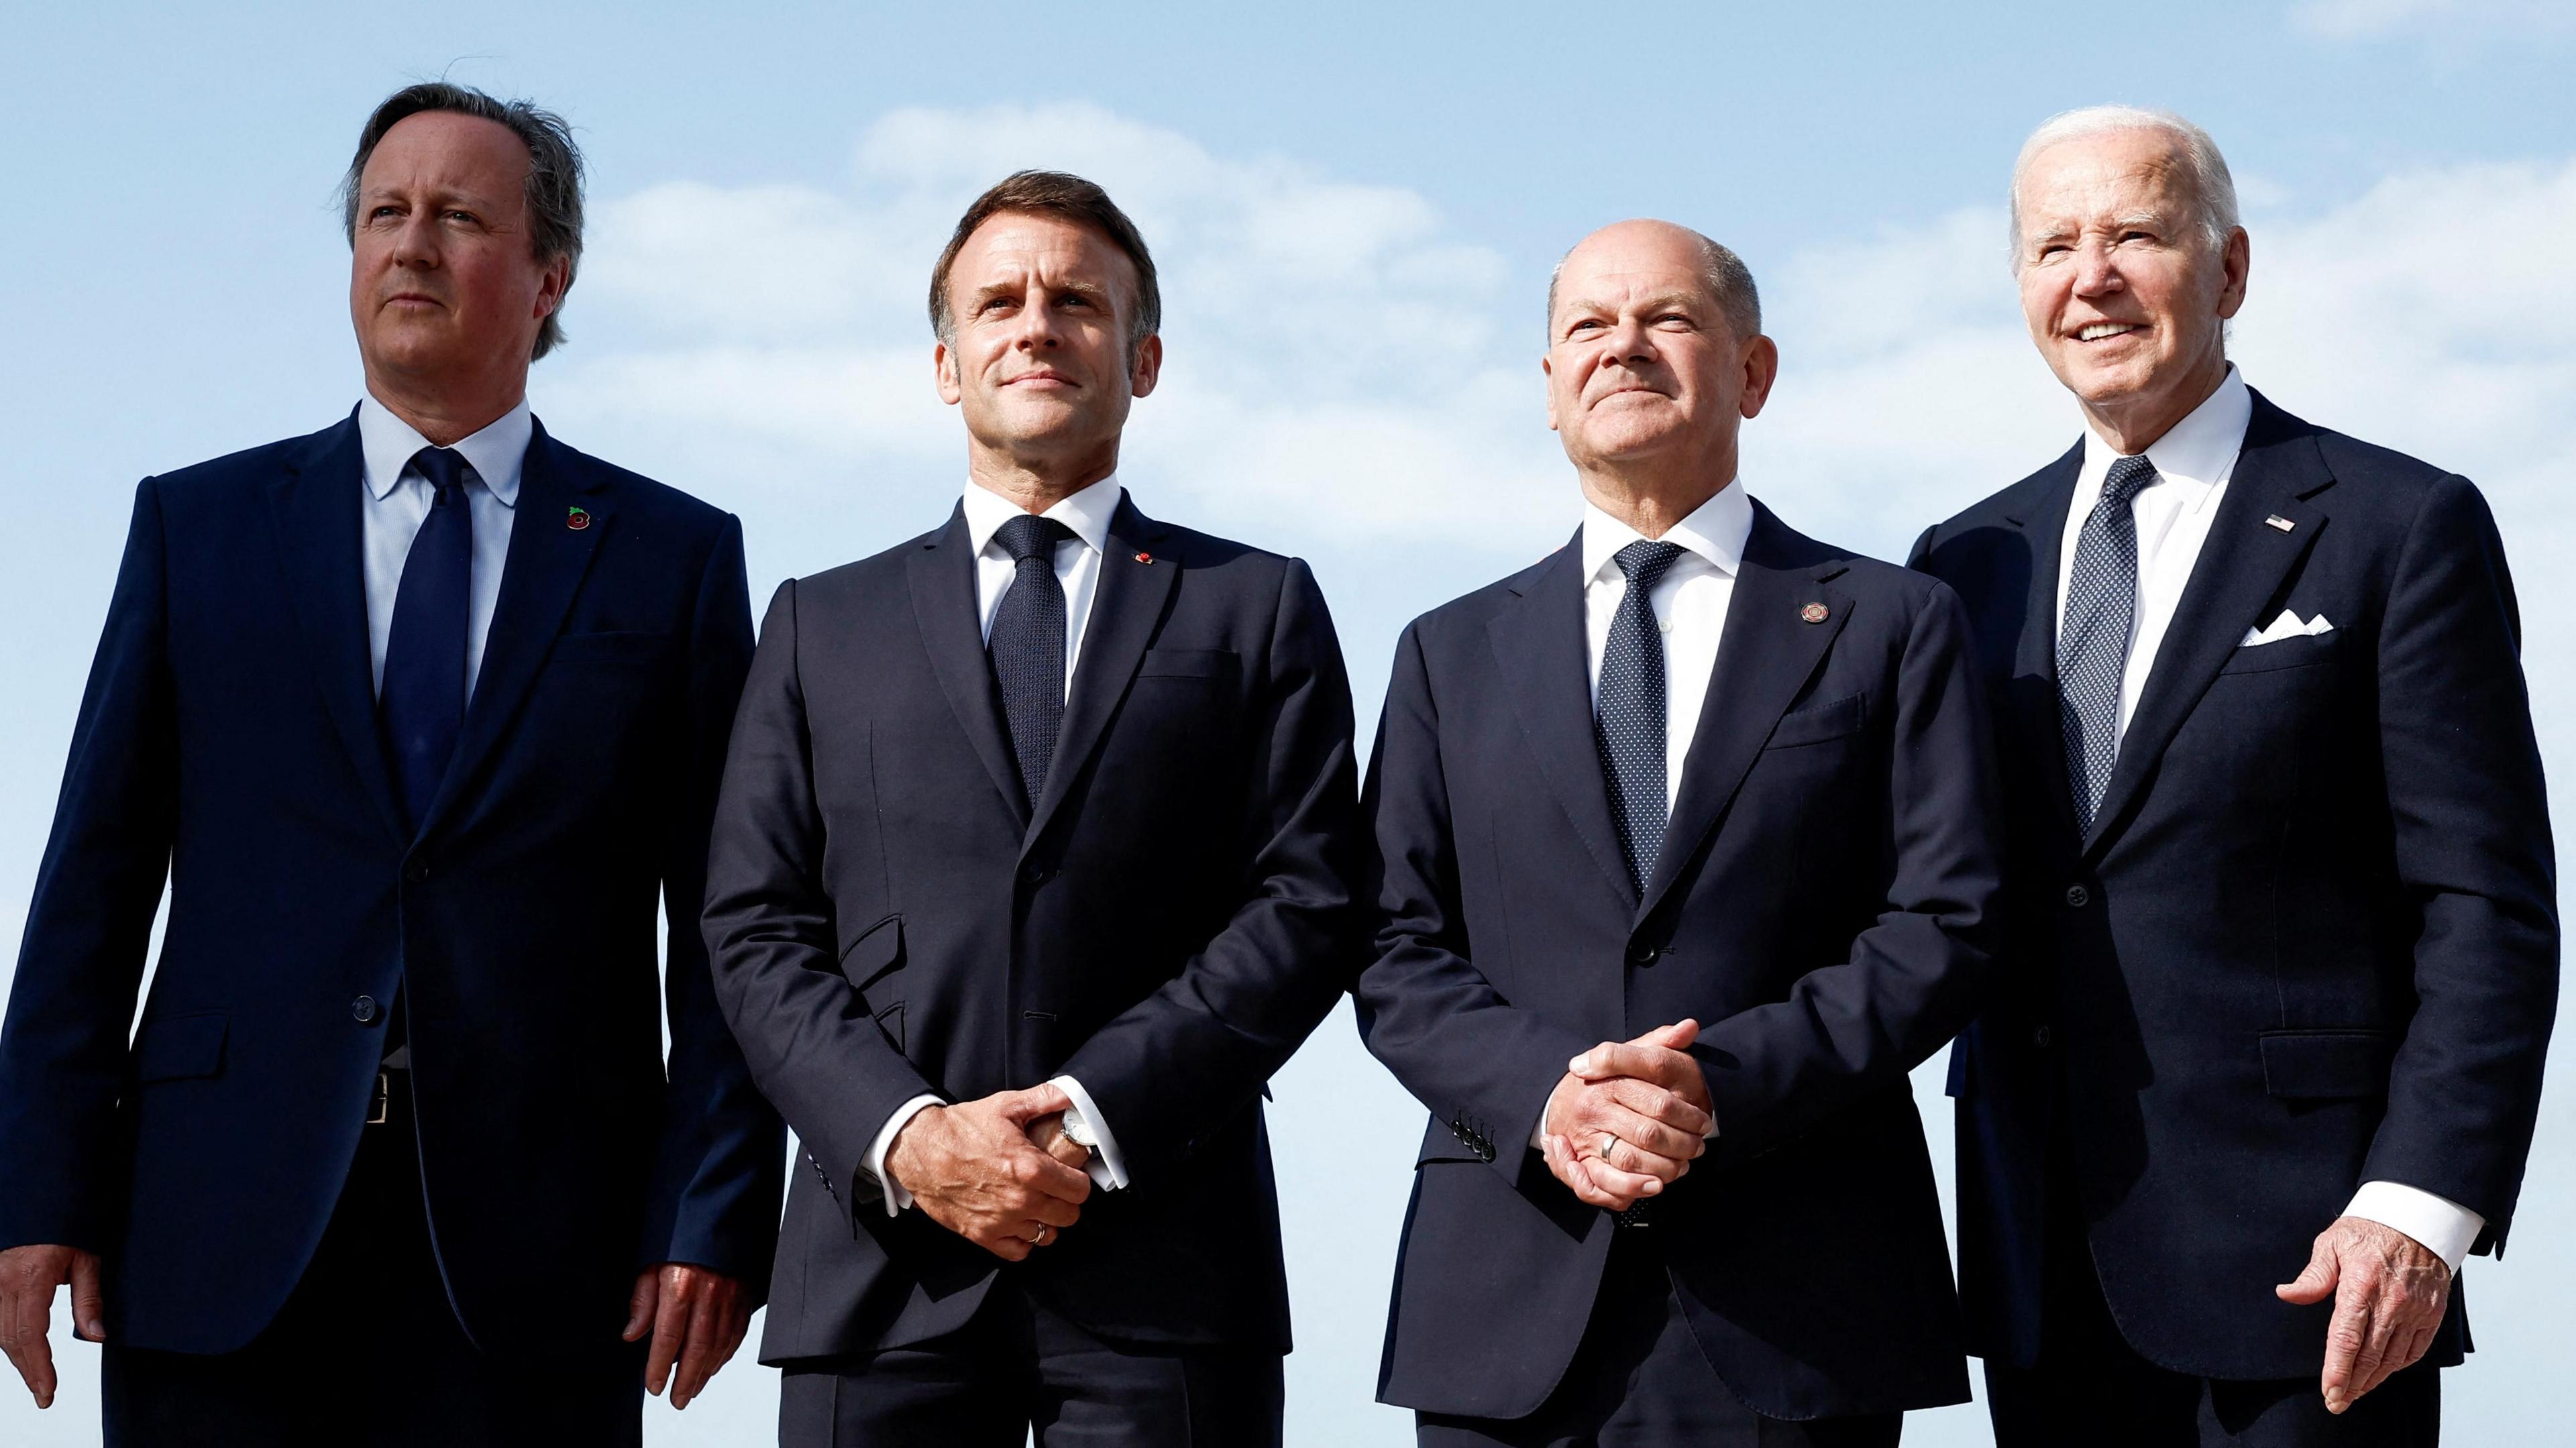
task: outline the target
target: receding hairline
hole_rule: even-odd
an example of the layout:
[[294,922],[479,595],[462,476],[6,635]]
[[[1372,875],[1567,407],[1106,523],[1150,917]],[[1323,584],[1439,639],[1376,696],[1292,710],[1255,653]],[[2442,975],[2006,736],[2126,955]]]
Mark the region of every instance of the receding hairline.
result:
[[[1649,227],[1688,240],[1696,251],[1696,291],[1715,305],[1723,321],[1744,340],[1760,334],[1760,308],[1758,291],[1748,268],[1734,251],[1694,228],[1656,218],[1633,218],[1596,229],[1569,248],[1551,270],[1546,297],[1546,327],[1550,345],[1555,344],[1555,321],[1562,280],[1567,265],[1586,246],[1610,232],[1628,227]],[[1686,295],[1676,291],[1650,299],[1658,304]]]
[[2151,134],[2163,138],[2163,148],[2140,164],[2144,169],[2161,171],[2180,192],[2189,215],[2166,220],[2197,222],[2209,251],[2221,250],[2241,222],[2232,174],[2214,139],[2205,130],[2173,111],[2124,105],[2098,105],[2061,112],[2045,120],[2026,137],[2013,164],[2008,191],[2008,244],[2010,265],[2019,272],[2029,239],[2023,232],[2022,187],[2037,158],[2072,142],[2122,134]]

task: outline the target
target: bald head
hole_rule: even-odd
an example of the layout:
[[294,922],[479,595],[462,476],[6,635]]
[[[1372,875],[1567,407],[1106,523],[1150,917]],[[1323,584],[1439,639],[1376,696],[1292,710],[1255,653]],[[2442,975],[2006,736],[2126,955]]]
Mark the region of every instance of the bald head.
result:
[[1748,268],[1734,252],[1698,231],[1656,219],[1633,219],[1607,225],[1586,237],[1566,254],[1551,273],[1547,299],[1551,345],[1556,339],[1555,317],[1560,288],[1570,266],[1607,260],[1615,264],[1668,265],[1676,261],[1696,274],[1737,340],[1744,340],[1761,334],[1759,294]]

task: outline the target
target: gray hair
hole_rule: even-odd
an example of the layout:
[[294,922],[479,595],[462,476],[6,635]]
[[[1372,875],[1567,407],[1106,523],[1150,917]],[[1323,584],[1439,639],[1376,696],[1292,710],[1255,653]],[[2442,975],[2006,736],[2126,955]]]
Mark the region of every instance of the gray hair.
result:
[[2008,244],[2013,270],[2017,273],[2023,266],[2019,187],[2026,171],[2039,153],[2066,140],[2121,131],[2152,130],[2170,135],[2193,201],[2194,219],[2210,254],[2222,252],[2241,219],[2232,175],[2214,140],[2202,128],[2168,110],[2105,104],[2066,111],[2046,119],[2025,141],[2015,161],[2011,177]]
[[[1738,341],[1748,340],[1761,334],[1761,311],[1758,290],[1748,267],[1735,252],[1698,231],[1680,227],[1696,240],[1702,251],[1700,279],[1718,305],[1722,317]],[[1551,272],[1547,292],[1547,328],[1553,346],[1553,310],[1564,266],[1581,243],[1560,258]]]
[[[346,235],[354,248],[362,173],[379,141],[400,121],[426,112],[453,112],[502,124],[526,146],[531,161],[523,190],[531,243],[540,263],[567,260],[566,294],[577,271],[583,244],[584,162],[564,118],[524,100],[501,101],[475,88],[435,80],[406,87],[385,100],[369,118],[339,189]],[[561,298],[555,310],[542,321],[530,359],[540,359],[567,340],[559,322]]]

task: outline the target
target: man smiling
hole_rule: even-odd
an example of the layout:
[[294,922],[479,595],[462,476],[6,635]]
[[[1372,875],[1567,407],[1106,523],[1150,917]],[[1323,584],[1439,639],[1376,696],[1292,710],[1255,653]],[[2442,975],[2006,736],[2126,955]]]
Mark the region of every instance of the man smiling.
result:
[[780,1439],[792,1448],[933,1442],[971,1448],[1088,1444],[1277,1443],[1288,1303],[1261,1099],[1266,1081],[1337,999],[1347,979],[1355,797],[1349,690],[1324,603],[1305,564],[1147,518],[1115,478],[1124,425],[1162,370],[1159,285],[1143,237],[1098,185],[1056,172],[1008,177],[969,207],[931,273],[934,381],[967,433],[964,497],[943,526],[877,556],[782,586],[769,612],[727,770],[705,924],[724,1004],[760,1081],[802,1138],[762,1360],[785,1367]]
[[2452,1277],[2464,1253],[2502,1249],[2530,1143],[2557,980],[2551,841],[2502,546],[2482,498],[2465,479],[2299,420],[2252,391],[2226,358],[2226,325],[2248,296],[2250,249],[2225,163],[2206,133],[2170,114],[2109,107],[2060,115],[2030,137],[2012,176],[2012,260],[2032,341],[2081,408],[2084,437],[2054,464],[1923,535],[1914,559],[1965,597],[2007,735],[2007,990],[1955,1049],[1963,1290],[2002,1445],[2419,1445],[2438,1436],[2440,1367],[2461,1361],[2467,1327]]
[[1428,1107],[1385,1348],[1380,1397],[1417,1409],[1424,1448],[1671,1448],[1707,1444],[1869,1448],[1898,1442],[1902,1410],[1966,1400],[1968,1385],[1932,1170],[1905,1074],[1969,1019],[1990,966],[1993,762],[1958,600],[1932,581],[1799,535],[1748,494],[1737,472],[1739,427],[1762,410],[1779,366],[1749,273],[1731,251],[1678,225],[1633,220],[1597,231],[1566,256],[1549,291],[1546,408],[1581,489],[1580,531],[1545,561],[1417,619],[1400,641],[1366,797],[1381,862],[1374,959],[1355,991],[1366,1045]]

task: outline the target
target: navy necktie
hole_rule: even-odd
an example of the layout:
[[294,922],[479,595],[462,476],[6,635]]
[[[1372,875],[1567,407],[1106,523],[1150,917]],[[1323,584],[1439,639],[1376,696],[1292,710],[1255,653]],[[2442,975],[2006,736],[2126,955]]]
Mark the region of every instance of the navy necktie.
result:
[[1628,581],[1606,640],[1596,691],[1596,737],[1606,777],[1610,804],[1632,882],[1641,897],[1659,853],[1667,822],[1667,688],[1663,641],[1648,595],[1684,550],[1675,543],[1639,540],[1621,549],[1614,559]]
[[2099,499],[2079,533],[2057,647],[2058,677],[2065,764],[2080,831],[2089,834],[2116,760],[2118,716],[2126,658],[2131,640],[2138,576],[2136,527],[2131,505],[2137,494],[2158,479],[2154,466],[2142,455],[2119,458],[2108,470]]
[[467,700],[467,643],[471,591],[472,523],[464,484],[475,475],[463,456],[450,449],[431,447],[418,451],[411,461],[433,487],[433,503],[407,555],[400,579],[383,666],[378,718],[409,829],[418,831],[435,796],[455,748]]
[[1075,536],[1066,524],[1023,513],[1004,523],[995,536],[1014,561],[1015,576],[997,605],[987,643],[988,658],[999,689],[1025,796],[1033,811],[1043,792],[1060,732],[1066,699],[1067,604],[1054,564],[1056,544]]

